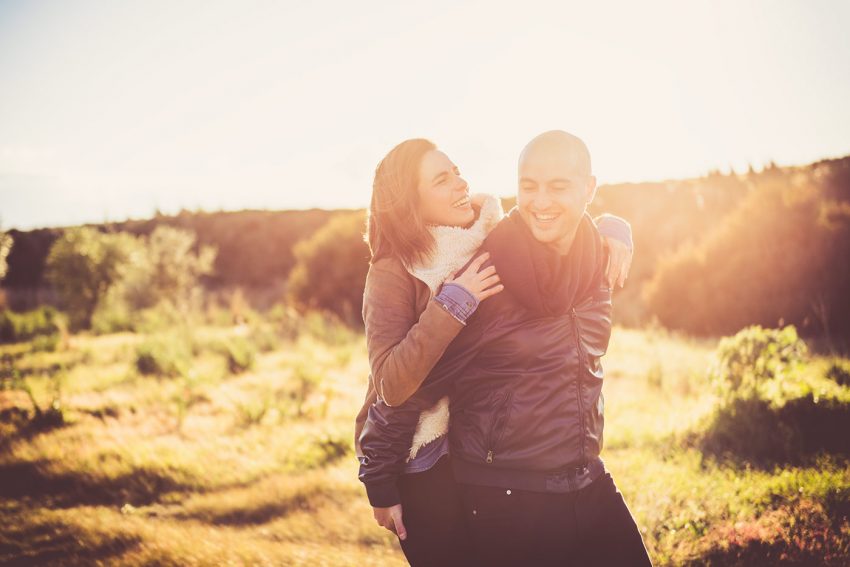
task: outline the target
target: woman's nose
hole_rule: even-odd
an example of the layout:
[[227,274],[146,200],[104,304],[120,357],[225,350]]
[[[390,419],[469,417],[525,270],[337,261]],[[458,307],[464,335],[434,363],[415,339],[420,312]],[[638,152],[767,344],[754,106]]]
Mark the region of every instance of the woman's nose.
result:
[[458,176],[456,178],[456,189],[459,190],[466,192],[468,189],[468,184],[462,177]]

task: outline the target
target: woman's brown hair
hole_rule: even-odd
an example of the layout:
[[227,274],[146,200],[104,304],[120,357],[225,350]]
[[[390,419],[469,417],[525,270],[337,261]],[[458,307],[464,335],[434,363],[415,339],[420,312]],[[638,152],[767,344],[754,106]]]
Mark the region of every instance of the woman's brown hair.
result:
[[373,190],[367,224],[366,241],[370,247],[372,264],[381,257],[396,255],[407,267],[429,253],[435,244],[420,214],[418,189],[420,166],[425,153],[436,149],[436,145],[425,139],[409,139],[395,146],[377,166],[373,183]]

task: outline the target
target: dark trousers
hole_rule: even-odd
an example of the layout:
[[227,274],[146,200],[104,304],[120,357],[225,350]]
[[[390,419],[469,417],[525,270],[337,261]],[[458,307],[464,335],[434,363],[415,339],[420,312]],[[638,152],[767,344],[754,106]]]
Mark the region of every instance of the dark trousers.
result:
[[475,565],[470,537],[463,513],[459,491],[452,472],[449,454],[441,457],[434,466],[426,471],[401,475],[399,479],[399,486],[402,508],[402,520],[407,531],[407,539],[398,541],[410,565],[414,567],[469,567]]
[[548,493],[460,484],[461,497],[478,558],[476,565],[483,567],[534,566],[619,567],[652,565],[637,526],[622,496],[607,471],[586,487],[578,491],[567,493]]

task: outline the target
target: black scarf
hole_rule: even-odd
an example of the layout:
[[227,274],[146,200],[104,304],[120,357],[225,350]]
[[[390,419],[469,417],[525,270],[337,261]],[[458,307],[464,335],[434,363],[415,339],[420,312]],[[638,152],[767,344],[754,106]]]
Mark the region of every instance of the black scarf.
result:
[[551,246],[537,241],[515,207],[508,214],[489,234],[485,244],[502,283],[505,287],[523,306],[536,315],[553,316],[564,314],[591,294],[602,282],[607,259],[602,239],[588,213],[583,215],[568,255],[562,255]]

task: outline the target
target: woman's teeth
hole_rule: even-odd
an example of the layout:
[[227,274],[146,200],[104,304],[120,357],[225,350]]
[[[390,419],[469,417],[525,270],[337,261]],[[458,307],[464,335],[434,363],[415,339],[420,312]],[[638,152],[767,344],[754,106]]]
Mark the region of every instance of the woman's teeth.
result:
[[452,206],[458,208],[466,205],[470,203],[470,199],[468,196],[460,199],[453,203]]
[[542,222],[548,222],[553,220],[557,218],[558,214],[541,214],[535,213],[533,214],[536,220]]

